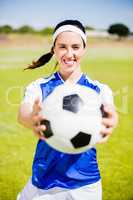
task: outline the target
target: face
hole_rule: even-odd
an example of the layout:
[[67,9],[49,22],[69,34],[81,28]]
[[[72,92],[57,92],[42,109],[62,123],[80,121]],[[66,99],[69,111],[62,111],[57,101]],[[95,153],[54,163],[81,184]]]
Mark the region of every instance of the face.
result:
[[80,35],[74,32],[65,31],[67,32],[63,32],[57,36],[54,48],[54,53],[57,60],[59,64],[59,70],[62,76],[67,78],[68,77],[75,71],[78,71],[80,74],[80,62],[82,57],[83,57],[85,50],[84,46],[83,41]]

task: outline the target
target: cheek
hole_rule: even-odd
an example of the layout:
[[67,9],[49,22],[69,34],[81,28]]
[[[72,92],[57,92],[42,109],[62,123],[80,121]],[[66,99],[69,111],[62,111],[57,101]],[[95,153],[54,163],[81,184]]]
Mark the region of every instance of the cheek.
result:
[[63,55],[63,53],[64,52],[60,51],[55,50],[54,53],[56,59],[59,60],[60,60]]
[[61,56],[59,53],[54,53],[54,55],[57,61],[59,61]]
[[75,55],[78,55],[76,56],[80,58],[85,54],[86,48],[82,47],[77,51],[76,50]]
[[78,60],[82,59],[82,58],[84,55],[84,51],[82,50],[78,52],[76,53],[78,54],[75,54]]

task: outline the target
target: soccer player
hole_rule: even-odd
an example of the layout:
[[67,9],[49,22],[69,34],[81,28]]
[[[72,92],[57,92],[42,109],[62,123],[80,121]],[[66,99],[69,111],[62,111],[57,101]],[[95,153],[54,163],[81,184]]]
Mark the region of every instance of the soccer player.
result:
[[101,132],[105,137],[99,142],[103,142],[107,141],[117,123],[117,114],[113,102],[112,91],[108,86],[97,81],[93,81],[86,75],[82,73],[80,66],[81,59],[86,51],[86,35],[84,26],[78,20],[66,20],[56,25],[54,30],[52,47],[50,52],[42,56],[36,61],[29,65],[27,69],[33,69],[44,65],[52,58],[53,54],[57,60],[60,69],[47,78],[41,78],[28,85],[26,89],[24,98],[20,106],[18,118],[19,122],[26,127],[32,129],[39,139],[36,150],[32,170],[32,175],[24,188],[17,198],[17,200],[90,200],[102,200],[102,192],[101,179],[96,156],[96,148],[94,147],[83,153],[77,154],[66,154],[58,151],[50,147],[46,142],[41,132],[47,128],[43,125],[39,125],[43,117],[39,115],[41,108],[41,103],[58,85],[62,84],[67,80],[84,86],[90,88],[100,95],[106,115],[102,120],[104,127]]

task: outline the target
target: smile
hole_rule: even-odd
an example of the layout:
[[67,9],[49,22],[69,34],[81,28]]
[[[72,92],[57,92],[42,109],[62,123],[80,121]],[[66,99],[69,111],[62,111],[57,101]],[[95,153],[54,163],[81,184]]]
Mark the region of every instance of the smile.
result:
[[74,60],[70,60],[64,59],[62,60],[64,64],[70,66],[74,65],[75,61],[76,62],[75,58]]

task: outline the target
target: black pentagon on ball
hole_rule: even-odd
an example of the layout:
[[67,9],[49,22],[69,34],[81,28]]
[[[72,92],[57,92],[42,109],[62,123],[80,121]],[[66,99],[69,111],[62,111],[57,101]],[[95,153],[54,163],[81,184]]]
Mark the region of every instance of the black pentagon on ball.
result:
[[78,134],[71,139],[71,142],[74,148],[78,148],[83,147],[89,145],[91,138],[91,134],[87,134],[83,132],[79,132]]
[[72,113],[76,113],[80,110],[84,103],[83,102],[83,101],[78,94],[70,94],[72,95],[65,96],[63,99],[63,109],[69,111],[74,112]]
[[46,126],[46,130],[44,131],[42,131],[44,135],[45,138],[49,138],[54,135],[53,134],[51,127],[50,122],[51,121],[45,120],[41,120],[41,123],[39,124],[44,125]]

